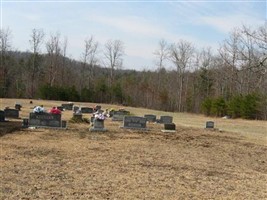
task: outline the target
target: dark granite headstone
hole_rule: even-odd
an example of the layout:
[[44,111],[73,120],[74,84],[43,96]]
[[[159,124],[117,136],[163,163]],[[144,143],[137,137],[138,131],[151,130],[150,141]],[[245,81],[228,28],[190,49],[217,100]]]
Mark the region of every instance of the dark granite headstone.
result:
[[164,129],[167,130],[176,130],[176,125],[173,123],[167,123],[165,124],[164,125]]
[[143,117],[131,116],[124,116],[123,123],[123,128],[134,129],[146,129],[146,125],[147,119]]
[[147,119],[148,122],[156,122],[156,115],[147,114],[143,116]]
[[161,116],[159,122],[160,123],[165,124],[172,123],[173,119],[173,117],[171,116]]
[[19,110],[15,109],[6,108],[4,111],[5,113],[5,117],[8,118],[19,118]]
[[29,126],[29,119],[25,118],[24,117],[22,124],[23,129],[24,128],[28,128]]
[[73,105],[75,104],[71,103],[63,103],[62,106],[65,110],[73,110]]
[[57,128],[61,127],[61,114],[42,113],[41,113],[30,113],[29,120],[29,126],[32,127],[59,127]]
[[93,108],[87,107],[81,107],[81,112],[84,113],[93,113],[94,112]]
[[214,122],[212,121],[207,121],[206,124],[206,128],[214,128]]
[[0,111],[0,122],[5,122],[5,112],[1,110]]

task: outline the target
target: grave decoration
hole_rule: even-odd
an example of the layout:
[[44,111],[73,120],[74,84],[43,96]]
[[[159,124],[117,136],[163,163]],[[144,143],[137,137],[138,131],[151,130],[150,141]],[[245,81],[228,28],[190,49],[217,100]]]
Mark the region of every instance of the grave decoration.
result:
[[29,127],[36,127],[53,128],[66,128],[66,121],[62,121],[61,118],[61,114],[57,114],[47,113],[43,112],[45,113],[30,113],[29,118]]
[[147,119],[143,117],[131,116],[124,116],[123,123],[123,127],[121,128],[132,129],[147,130],[146,125]]
[[78,109],[79,110],[80,109],[79,106],[73,106],[73,112],[76,113]]
[[19,118],[19,110],[15,109],[6,108],[4,109],[5,115],[5,117],[8,118]]
[[144,115],[144,116],[147,120],[149,122],[156,122],[156,115],[148,114]]

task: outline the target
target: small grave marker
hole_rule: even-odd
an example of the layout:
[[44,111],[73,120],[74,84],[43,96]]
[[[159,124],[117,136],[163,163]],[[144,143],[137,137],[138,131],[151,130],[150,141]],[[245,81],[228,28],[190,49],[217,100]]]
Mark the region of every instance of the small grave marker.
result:
[[143,117],[131,116],[124,116],[123,123],[123,127],[121,128],[134,129],[139,129],[146,130],[146,125],[147,119]]
[[74,114],[78,109],[79,111],[79,106],[73,106],[73,110]]
[[176,132],[176,125],[173,123],[165,123],[164,126],[164,130],[160,130],[163,132],[168,132],[166,133],[171,132]]
[[147,119],[148,122],[156,122],[156,115],[147,114],[143,116]]
[[207,128],[210,129],[208,128],[213,129],[214,127],[214,122],[212,121],[207,121],[206,124],[206,128]]
[[19,110],[15,109],[6,108],[4,111],[5,113],[5,117],[8,118],[19,118]]

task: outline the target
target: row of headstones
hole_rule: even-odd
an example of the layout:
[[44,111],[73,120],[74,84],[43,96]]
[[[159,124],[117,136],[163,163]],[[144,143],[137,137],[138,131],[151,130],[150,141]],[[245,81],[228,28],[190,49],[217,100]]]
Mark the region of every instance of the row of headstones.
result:
[[97,110],[95,110],[96,109],[103,112],[103,110],[101,110],[101,106],[97,105],[99,106],[95,106],[97,107],[94,109],[95,108],[89,107],[82,107],[76,106],[72,103],[66,103],[62,104],[63,105],[57,107],[58,109],[62,111],[65,110],[72,110],[74,113],[78,111],[79,110],[82,112],[80,113],[88,114],[86,113],[91,114],[93,113]]

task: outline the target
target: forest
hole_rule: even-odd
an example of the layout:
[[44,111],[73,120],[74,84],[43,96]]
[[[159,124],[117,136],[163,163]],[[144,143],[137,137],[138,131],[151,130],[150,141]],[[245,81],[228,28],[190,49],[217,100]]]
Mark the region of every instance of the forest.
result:
[[[12,31],[8,28],[0,29],[1,60],[0,65],[0,98],[22,98],[55,100],[108,103],[148,108],[167,111],[199,113],[219,117],[228,116],[232,118],[238,118],[267,120],[267,32],[266,25],[255,28],[251,28],[246,26],[236,27],[220,45],[216,51],[208,47],[200,49],[190,42],[182,39],[170,42],[163,39],[158,42],[158,47],[153,53],[155,60],[155,70],[143,70],[143,71],[123,69],[123,59],[125,55],[125,44],[120,40],[111,39],[101,46],[92,35],[87,37],[84,42],[80,60],[75,60],[67,57],[68,47],[68,39],[62,37],[59,32],[48,35],[41,29],[33,29],[28,39],[30,50],[26,52],[14,51],[16,47],[12,45]],[[45,48],[45,52],[40,50]]]

